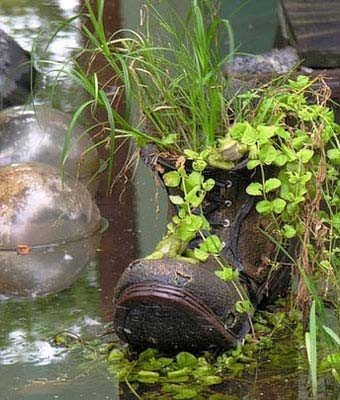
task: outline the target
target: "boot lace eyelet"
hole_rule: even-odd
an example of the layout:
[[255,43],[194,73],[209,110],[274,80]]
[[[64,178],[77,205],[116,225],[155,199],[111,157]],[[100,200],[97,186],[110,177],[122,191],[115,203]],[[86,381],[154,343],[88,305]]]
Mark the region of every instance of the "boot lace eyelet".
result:
[[231,188],[232,186],[233,185],[231,180],[227,180],[225,185],[227,189]]
[[225,206],[229,208],[232,206],[232,201],[230,200],[226,200],[224,203]]
[[223,222],[223,226],[224,228],[228,228],[230,225],[230,220],[228,219],[224,219]]

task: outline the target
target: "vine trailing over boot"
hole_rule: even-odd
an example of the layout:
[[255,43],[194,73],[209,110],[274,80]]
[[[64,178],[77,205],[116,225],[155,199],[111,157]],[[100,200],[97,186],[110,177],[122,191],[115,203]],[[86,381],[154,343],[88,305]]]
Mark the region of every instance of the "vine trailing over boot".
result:
[[[268,84],[242,93],[229,90],[231,82],[222,77],[221,66],[232,61],[234,53],[233,40],[228,21],[219,18],[214,2],[192,0],[187,18],[182,22],[172,11],[166,20],[154,7],[143,8],[142,13],[145,33],[128,31],[115,34],[110,41],[106,41],[101,17],[104,2],[100,1],[97,12],[86,2],[90,21],[97,27],[95,36],[87,32],[95,53],[105,56],[115,78],[100,88],[95,73],[91,75],[77,71],[74,78],[92,95],[92,99],[79,108],[78,117],[86,107],[101,105],[107,110],[110,134],[100,142],[110,147],[111,158],[108,163],[112,167],[115,139],[133,138],[138,148],[153,144],[157,150],[147,151],[147,164],[156,165],[169,192],[169,199],[175,210],[164,237],[149,257],[135,262],[126,270],[117,286],[115,324],[119,336],[133,345],[144,347],[155,345],[161,348],[203,348],[207,346],[227,347],[240,341],[251,327],[250,321],[253,309],[287,291],[290,275],[294,275],[298,282],[295,294],[298,304],[307,314],[312,298],[316,305],[316,315],[323,326],[323,298],[339,308],[339,259],[340,201],[338,185],[340,156],[339,127],[329,106],[330,91],[322,77],[279,77]],[[165,34],[166,44],[159,43],[152,33],[149,17],[150,8]],[[229,39],[229,54],[224,56],[219,53],[219,37],[226,32]],[[127,112],[123,115],[110,106],[124,97]],[[116,87],[112,99],[107,95],[106,86]],[[138,106],[136,114],[131,119],[130,111],[133,104]]]

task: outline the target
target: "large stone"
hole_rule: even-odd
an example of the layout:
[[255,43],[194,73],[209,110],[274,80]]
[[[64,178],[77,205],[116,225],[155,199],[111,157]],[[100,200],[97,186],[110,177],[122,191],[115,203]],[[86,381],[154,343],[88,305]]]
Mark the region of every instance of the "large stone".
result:
[[62,181],[58,170],[48,165],[39,163],[26,163],[0,167],[0,293],[24,296],[40,295],[63,290],[72,284],[78,277],[83,270],[96,256],[96,249],[100,227],[100,214],[87,189],[79,182],[68,176]]
[[31,55],[20,47],[17,42],[0,29],[0,109],[11,106],[25,103],[28,96],[34,86],[35,81],[36,71],[31,62]]
[[[60,111],[40,105],[33,106],[21,106],[9,108],[0,112],[0,166],[14,163],[31,162],[31,161],[42,162],[57,167],[61,172],[62,166],[62,156],[65,143],[65,134],[67,133],[69,124],[71,120],[71,116]],[[99,168],[99,158],[96,149],[87,152],[85,151],[95,145],[86,130],[86,128],[77,123],[72,130],[68,147],[68,154],[66,162],[64,166],[66,172],[73,176],[79,178],[86,186]],[[89,186],[89,190],[95,194],[99,182],[95,179]]]

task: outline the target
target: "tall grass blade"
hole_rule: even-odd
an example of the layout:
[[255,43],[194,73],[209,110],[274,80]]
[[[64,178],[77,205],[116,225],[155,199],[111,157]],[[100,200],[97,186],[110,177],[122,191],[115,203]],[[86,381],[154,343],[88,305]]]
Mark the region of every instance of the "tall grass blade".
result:
[[316,310],[315,301],[313,301],[310,312],[309,331],[305,333],[305,339],[308,359],[310,371],[312,387],[313,395],[315,399],[317,396],[317,386],[318,382],[317,377],[317,333],[316,314]]
[[335,344],[336,342],[337,346],[340,346],[340,337],[330,328],[324,325],[323,324],[323,329],[328,335],[328,336],[332,338]]
[[115,149],[115,119],[113,114],[112,107],[106,94],[103,90],[100,90],[99,93],[101,99],[107,113],[109,125],[110,125],[110,132],[109,136],[110,140],[109,145],[109,157],[108,170],[107,191],[109,192],[112,181],[114,161]]
[[70,122],[66,133],[65,134],[64,143],[61,157],[62,169],[61,173],[62,181],[64,181],[65,175],[65,167],[68,157],[69,154],[71,150],[71,139],[73,130],[80,117],[86,108],[92,104],[93,104],[93,100],[90,100],[80,105],[74,113]]

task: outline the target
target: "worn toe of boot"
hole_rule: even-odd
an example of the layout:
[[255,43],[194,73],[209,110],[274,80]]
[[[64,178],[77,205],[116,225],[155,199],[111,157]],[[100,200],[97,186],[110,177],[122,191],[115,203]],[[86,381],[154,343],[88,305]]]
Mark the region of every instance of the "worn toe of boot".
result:
[[217,348],[223,349],[234,346],[241,341],[249,330],[248,318],[246,314],[238,314],[235,309],[235,304],[240,298],[240,289],[235,282],[224,282],[209,270],[209,265],[199,266],[184,262],[166,259],[160,260],[141,259],[132,263],[123,274],[116,289],[114,325],[118,336],[124,341],[138,349],[150,347],[156,347],[167,352],[185,349],[193,351],[197,350]]

